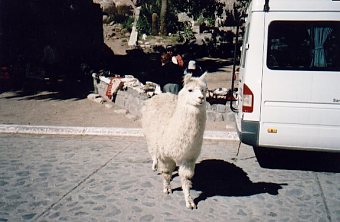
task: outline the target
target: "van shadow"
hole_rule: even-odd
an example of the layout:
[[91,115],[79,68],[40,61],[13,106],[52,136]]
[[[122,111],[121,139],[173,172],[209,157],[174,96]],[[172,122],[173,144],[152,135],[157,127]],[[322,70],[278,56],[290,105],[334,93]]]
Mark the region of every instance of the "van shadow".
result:
[[340,173],[340,165],[338,164],[340,159],[340,153],[332,152],[313,151],[295,150],[276,149],[266,148],[255,148],[255,153],[258,161],[261,167],[271,169],[297,170],[319,172],[323,172]]
[[227,161],[212,159],[214,160],[204,160],[196,165],[195,175],[192,181],[193,183],[193,190],[200,191],[202,192],[195,200],[196,204],[200,202],[214,196],[249,196],[263,193],[267,193],[273,195],[278,195],[278,190],[282,189],[282,186],[288,184],[280,184],[263,182],[259,182],[255,183],[250,180],[246,173],[239,167],[231,163],[225,162]]

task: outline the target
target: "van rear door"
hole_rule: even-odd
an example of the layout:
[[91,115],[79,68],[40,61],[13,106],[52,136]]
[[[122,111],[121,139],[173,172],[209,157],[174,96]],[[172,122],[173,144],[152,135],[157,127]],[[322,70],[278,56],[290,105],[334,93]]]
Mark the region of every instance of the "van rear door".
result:
[[265,26],[269,28],[265,38],[266,43],[264,49],[266,53],[263,63],[261,114],[259,140],[259,146],[301,149],[340,151],[340,18],[339,13],[325,12],[314,13],[273,12],[266,15]]

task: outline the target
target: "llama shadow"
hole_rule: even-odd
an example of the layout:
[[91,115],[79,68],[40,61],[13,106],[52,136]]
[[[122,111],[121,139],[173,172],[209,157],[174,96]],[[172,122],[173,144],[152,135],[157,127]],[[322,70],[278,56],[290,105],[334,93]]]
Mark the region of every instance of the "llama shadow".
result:
[[262,182],[253,183],[249,178],[245,172],[239,167],[233,164],[226,162],[222,160],[204,160],[197,164],[195,171],[195,175],[192,181],[193,183],[193,190],[200,191],[202,192],[195,200],[196,204],[197,203],[210,197],[217,196],[249,196],[263,193],[267,193],[273,195],[278,195],[278,190],[282,189],[282,185],[288,185],[286,184],[281,184]]

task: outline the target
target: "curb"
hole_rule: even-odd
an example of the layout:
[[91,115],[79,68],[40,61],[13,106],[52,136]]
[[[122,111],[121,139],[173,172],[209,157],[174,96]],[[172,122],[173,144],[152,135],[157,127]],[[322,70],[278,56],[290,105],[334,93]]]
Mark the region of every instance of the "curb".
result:
[[[50,126],[28,125],[12,125],[0,124],[0,133],[7,134],[23,134],[46,135],[68,135],[89,136],[93,135],[102,136],[124,136],[139,137],[143,137],[142,128],[122,128],[100,127],[80,127],[58,126]],[[237,133],[233,131],[229,132],[221,131],[204,131],[204,139],[217,140],[225,140],[238,141],[239,139]]]

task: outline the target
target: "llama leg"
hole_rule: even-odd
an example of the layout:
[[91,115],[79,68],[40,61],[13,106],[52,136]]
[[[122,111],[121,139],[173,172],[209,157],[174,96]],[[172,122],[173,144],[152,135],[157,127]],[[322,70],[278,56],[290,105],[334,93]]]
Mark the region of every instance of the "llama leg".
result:
[[184,195],[186,206],[187,208],[192,209],[197,208],[190,194],[190,190],[192,186],[192,184],[191,180],[194,174],[194,172],[195,164],[191,164],[189,165],[181,165],[179,168],[179,175],[181,180],[182,188]]
[[153,155],[152,158],[153,163],[152,164],[152,169],[153,171],[157,171],[158,167],[158,161],[156,155]]
[[156,145],[152,143],[148,143],[148,149],[150,156],[151,154],[152,162],[152,169],[153,171],[157,171],[158,167],[157,151],[157,147]]
[[172,175],[168,172],[164,172],[162,173],[163,177],[163,192],[167,194],[168,194],[172,193],[171,184],[170,185]]
[[173,193],[172,192],[170,181],[171,183],[172,174],[176,166],[175,162],[169,159],[165,160],[167,161],[159,161],[160,165],[161,173],[162,171],[163,181],[163,192],[167,194]]

